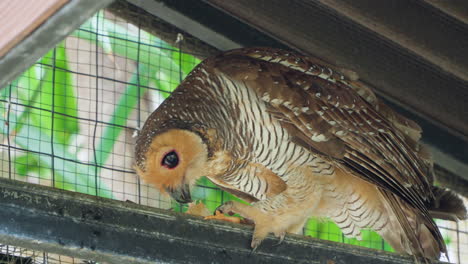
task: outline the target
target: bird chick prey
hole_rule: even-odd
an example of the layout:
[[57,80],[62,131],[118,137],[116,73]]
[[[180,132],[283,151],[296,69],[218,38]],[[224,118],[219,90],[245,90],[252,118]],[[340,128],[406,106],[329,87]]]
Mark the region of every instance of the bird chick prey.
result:
[[139,136],[136,146],[136,171],[142,179],[169,194],[180,203],[191,202],[190,189],[200,177],[205,176],[221,188],[250,203],[249,205],[233,201],[227,202],[218,208],[225,213],[237,213],[255,223],[251,246],[255,249],[270,232],[282,239],[287,232],[299,233],[309,217],[322,217],[332,219],[347,237],[360,239],[363,228],[375,229],[396,251],[436,260],[446,249],[442,237],[430,214],[435,207],[434,190],[450,201],[451,208],[443,209],[455,218],[464,218],[467,212],[460,199],[451,192],[433,187],[433,165],[427,149],[419,143],[421,129],[416,123],[401,116],[379,101],[370,88],[358,80],[352,72],[339,69],[317,59],[278,49],[262,48],[247,48],[229,51],[208,59],[199,64],[147,120]]

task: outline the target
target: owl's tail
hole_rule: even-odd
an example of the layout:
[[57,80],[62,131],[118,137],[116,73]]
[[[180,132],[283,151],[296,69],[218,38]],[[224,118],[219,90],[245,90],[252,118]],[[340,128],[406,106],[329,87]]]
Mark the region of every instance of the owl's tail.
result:
[[405,252],[416,257],[430,260],[439,259],[441,253],[446,253],[446,248],[443,239],[436,225],[430,216],[421,214],[419,210],[412,207],[393,194],[386,191],[381,192],[386,196],[387,205],[389,210],[390,224],[383,230],[379,232],[384,239],[398,252]]
[[391,194],[387,193],[388,200],[388,205],[392,212],[390,217],[394,219],[386,229],[380,232],[382,236],[396,251],[405,252],[412,255],[429,259],[438,259],[441,253],[446,253],[446,248],[438,228],[430,217],[456,221],[467,218],[467,211],[461,198],[452,191],[438,187],[433,187],[434,199],[427,204],[430,214],[429,218],[422,215],[419,211],[399,200],[399,198]]
[[434,199],[427,204],[430,213],[432,217],[440,219],[456,221],[460,220],[464,220],[468,217],[466,208],[462,199],[454,192],[448,189],[443,188],[434,186],[432,190],[434,195]]

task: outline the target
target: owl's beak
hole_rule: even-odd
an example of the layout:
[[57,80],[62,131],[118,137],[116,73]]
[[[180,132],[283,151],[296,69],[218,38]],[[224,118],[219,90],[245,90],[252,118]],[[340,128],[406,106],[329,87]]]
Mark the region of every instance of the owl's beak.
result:
[[174,199],[178,202],[181,203],[188,203],[192,202],[189,185],[188,184],[184,184],[179,187],[173,188],[166,188],[167,193]]

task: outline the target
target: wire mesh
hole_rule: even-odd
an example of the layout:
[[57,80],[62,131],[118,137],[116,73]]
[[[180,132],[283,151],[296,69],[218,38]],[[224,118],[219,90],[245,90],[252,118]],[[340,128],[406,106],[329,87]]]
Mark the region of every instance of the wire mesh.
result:
[[[185,211],[187,207],[179,205],[150,186],[139,181],[133,169],[133,150],[138,132],[147,117],[177,86],[180,82],[199,62],[197,55],[184,50],[184,41],[179,37],[179,42],[168,43],[105,11],[100,11],[9,85],[0,90],[0,111],[5,121],[0,122],[1,136],[0,153],[2,177],[119,200],[133,202],[154,207]],[[346,238],[335,224],[324,220],[311,219],[304,228],[304,234],[324,239],[391,251],[391,247],[372,231],[363,231],[362,241]],[[446,221],[438,221],[449,248],[449,254],[451,262],[468,263],[468,222],[455,223]],[[3,245],[0,249],[3,255],[13,258],[24,258],[25,263],[83,263],[70,258]],[[237,198],[220,190],[205,178],[199,181],[193,193],[193,198],[201,200],[211,212],[223,202]]]
[[31,250],[7,245],[0,245],[0,263],[3,264],[93,264],[96,262],[66,256]]

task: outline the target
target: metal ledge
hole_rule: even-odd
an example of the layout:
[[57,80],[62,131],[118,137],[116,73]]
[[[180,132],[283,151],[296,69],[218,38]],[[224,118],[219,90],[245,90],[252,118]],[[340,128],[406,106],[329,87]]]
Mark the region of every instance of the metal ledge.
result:
[[[219,50],[209,45],[185,31],[183,32],[175,26],[155,16],[146,10],[162,12],[168,10],[166,6],[160,3],[156,3],[145,1],[131,0],[137,4],[148,7],[144,9],[124,0],[117,0],[105,9],[116,15],[148,32],[157,36],[168,43],[174,44],[179,33],[183,33],[183,41],[176,45],[180,47],[185,52],[189,52],[196,57],[200,59],[204,59],[208,57],[219,53]],[[201,25],[194,23],[194,32],[197,26],[201,27]],[[170,10],[166,13],[171,14]],[[207,28],[203,29],[206,33]],[[220,38],[218,39],[221,41],[224,39]],[[208,33],[208,35],[212,35],[212,33]],[[228,44],[233,42],[228,41]]]
[[[241,45],[222,35],[217,34],[213,34],[212,30],[197,22],[197,20],[184,15],[169,7],[168,7],[166,3],[155,1],[129,0],[128,3],[135,4],[148,11],[156,15],[160,18],[165,21],[171,21],[175,27],[184,28],[186,32],[195,33],[200,39],[206,43],[218,43],[217,48],[223,50],[233,49],[242,47]],[[189,6],[197,5],[199,7],[200,3],[191,1]]]
[[0,242],[27,248],[98,261],[117,263],[320,263],[328,264],[351,263],[377,263],[381,264],[400,263],[413,263],[414,259],[408,256],[294,235],[288,235],[281,245],[275,246],[277,239],[269,236],[255,253],[250,251],[249,244],[252,233],[252,227],[219,222],[202,220],[201,218],[149,207],[76,193],[0,178],[0,205],[3,217],[0,223]]

